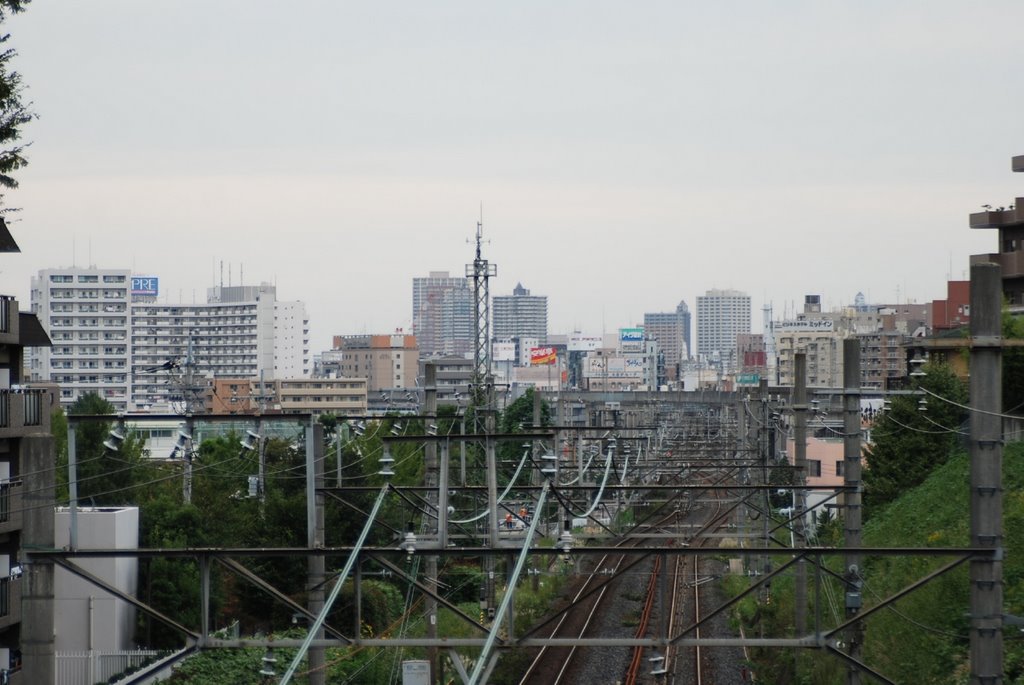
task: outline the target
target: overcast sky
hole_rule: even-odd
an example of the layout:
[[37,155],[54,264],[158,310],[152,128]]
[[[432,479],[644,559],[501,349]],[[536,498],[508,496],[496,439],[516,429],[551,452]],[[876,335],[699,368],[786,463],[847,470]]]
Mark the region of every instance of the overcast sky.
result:
[[280,2],[209,0],[90,0],[86,2],[35,2],[5,26],[39,120],[25,129],[30,161],[6,204],[22,208],[11,228],[23,251],[0,263],[0,292],[15,293],[28,309],[29,277],[44,268],[91,264],[156,276],[170,301],[202,301],[207,287],[223,281],[276,281],[279,299],[307,302],[315,353],[329,346],[331,336],[411,327],[411,278],[438,269],[460,274],[473,257],[471,239],[483,204],[485,256],[499,266],[491,294],[510,294],[516,283],[549,297],[550,329],[594,333],[640,322],[645,311],[667,311],[711,288],[740,288],[754,297],[754,330],[760,330],[762,303],[770,301],[778,318],[812,292],[827,306],[849,304],[860,290],[873,302],[926,301],[944,296],[946,277],[966,278],[969,254],[997,250],[995,232],[968,230],[967,215],[984,204],[1007,205],[1024,192],[1024,174],[1011,174],[1010,156],[1024,154],[1024,96],[1019,45],[1024,6],[1020,1],[678,2]]

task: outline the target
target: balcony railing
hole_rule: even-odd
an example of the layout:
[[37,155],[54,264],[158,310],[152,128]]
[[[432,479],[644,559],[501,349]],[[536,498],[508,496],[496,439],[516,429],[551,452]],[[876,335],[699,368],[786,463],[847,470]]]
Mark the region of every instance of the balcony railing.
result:
[[43,409],[48,406],[50,399],[49,391],[42,389],[17,388],[13,389],[0,389],[0,428],[7,432],[24,428],[35,429],[24,431],[28,433],[44,432],[49,430],[49,413]]
[[21,579],[7,577],[0,579],[0,628],[6,628],[21,621]]

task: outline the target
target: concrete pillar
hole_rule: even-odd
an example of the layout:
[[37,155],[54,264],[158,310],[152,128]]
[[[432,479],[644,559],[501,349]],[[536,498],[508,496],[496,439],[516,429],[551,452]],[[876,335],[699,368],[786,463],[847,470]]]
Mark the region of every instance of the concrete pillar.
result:
[[[861,419],[860,402],[860,342],[856,337],[843,339],[844,445],[844,485],[847,489],[843,499],[844,547],[855,549],[862,546],[861,511],[861,453],[862,447],[860,423]],[[850,619],[859,613],[862,602],[861,586],[862,558],[857,551],[845,554],[845,576],[847,583],[845,599],[846,617]],[[848,653],[852,657],[860,661],[863,645],[863,625],[857,622],[847,631]],[[852,666],[847,673],[847,685],[861,685],[860,670]]]
[[1001,269],[996,263],[971,265],[971,292],[970,413],[970,545],[974,547],[998,550],[996,558],[970,560],[970,684],[997,685],[1003,682],[1003,657],[1002,498],[1001,467],[1002,463],[1001,370],[1001,308],[1002,302]]
[[[37,561],[29,564],[23,554],[21,560],[23,567],[21,645],[23,664],[21,675],[22,683],[55,683],[54,634],[54,575],[52,562]],[[22,548],[52,548],[54,544],[54,471],[55,455],[53,438],[48,435],[21,438],[20,468],[23,475],[23,509]]]

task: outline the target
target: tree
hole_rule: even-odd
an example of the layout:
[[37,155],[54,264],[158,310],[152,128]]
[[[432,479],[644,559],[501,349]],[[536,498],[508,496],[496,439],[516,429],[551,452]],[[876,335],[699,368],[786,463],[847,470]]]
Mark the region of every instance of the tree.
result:
[[[122,505],[135,504],[138,494],[133,487],[149,480],[154,475],[142,456],[142,441],[130,432],[125,435],[125,439],[116,452],[109,450],[103,443],[108,439],[113,423],[104,421],[92,420],[76,422],[76,474],[79,501],[100,505]],[[79,398],[68,410],[69,415],[114,415],[114,406],[95,393],[87,393]]]
[[[26,165],[27,161],[23,154],[25,145],[19,144],[22,127],[34,118],[31,108],[31,103],[23,103],[22,98],[23,85],[20,74],[10,67],[16,53],[12,48],[0,49],[0,186],[9,189],[16,188],[18,184],[12,173]],[[30,0],[0,0],[0,24],[11,14],[21,12]],[[0,38],[0,45],[9,39],[9,34],[2,34]],[[0,202],[4,196],[0,194]]]
[[[533,407],[536,390],[531,387],[526,390],[524,394],[508,405],[502,413],[500,423],[500,432],[511,433],[522,432],[525,426],[533,426]],[[551,409],[547,402],[541,402],[541,426],[551,426]]]
[[924,366],[925,375],[920,384],[923,393],[899,396],[892,399],[891,408],[877,419],[872,430],[872,442],[865,450],[867,465],[863,475],[865,516],[899,497],[906,490],[922,483],[934,468],[945,462],[956,445],[966,416],[967,393],[963,383],[959,380],[948,365],[931,363]]
[[[1003,348],[1002,353],[1002,404],[1004,412],[1020,414],[1024,412],[1024,348]],[[1011,314],[1008,308],[1004,308],[1002,316],[1002,336],[1007,339],[1019,339],[1024,338],[1024,318]]]

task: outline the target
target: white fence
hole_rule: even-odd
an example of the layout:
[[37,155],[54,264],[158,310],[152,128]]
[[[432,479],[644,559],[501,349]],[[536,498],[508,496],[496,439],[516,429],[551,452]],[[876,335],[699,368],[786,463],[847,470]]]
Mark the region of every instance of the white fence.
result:
[[56,685],[93,685],[107,682],[113,677],[127,670],[136,668],[148,660],[158,656],[161,652],[150,650],[127,650],[110,652],[83,651],[79,652],[56,652]]

